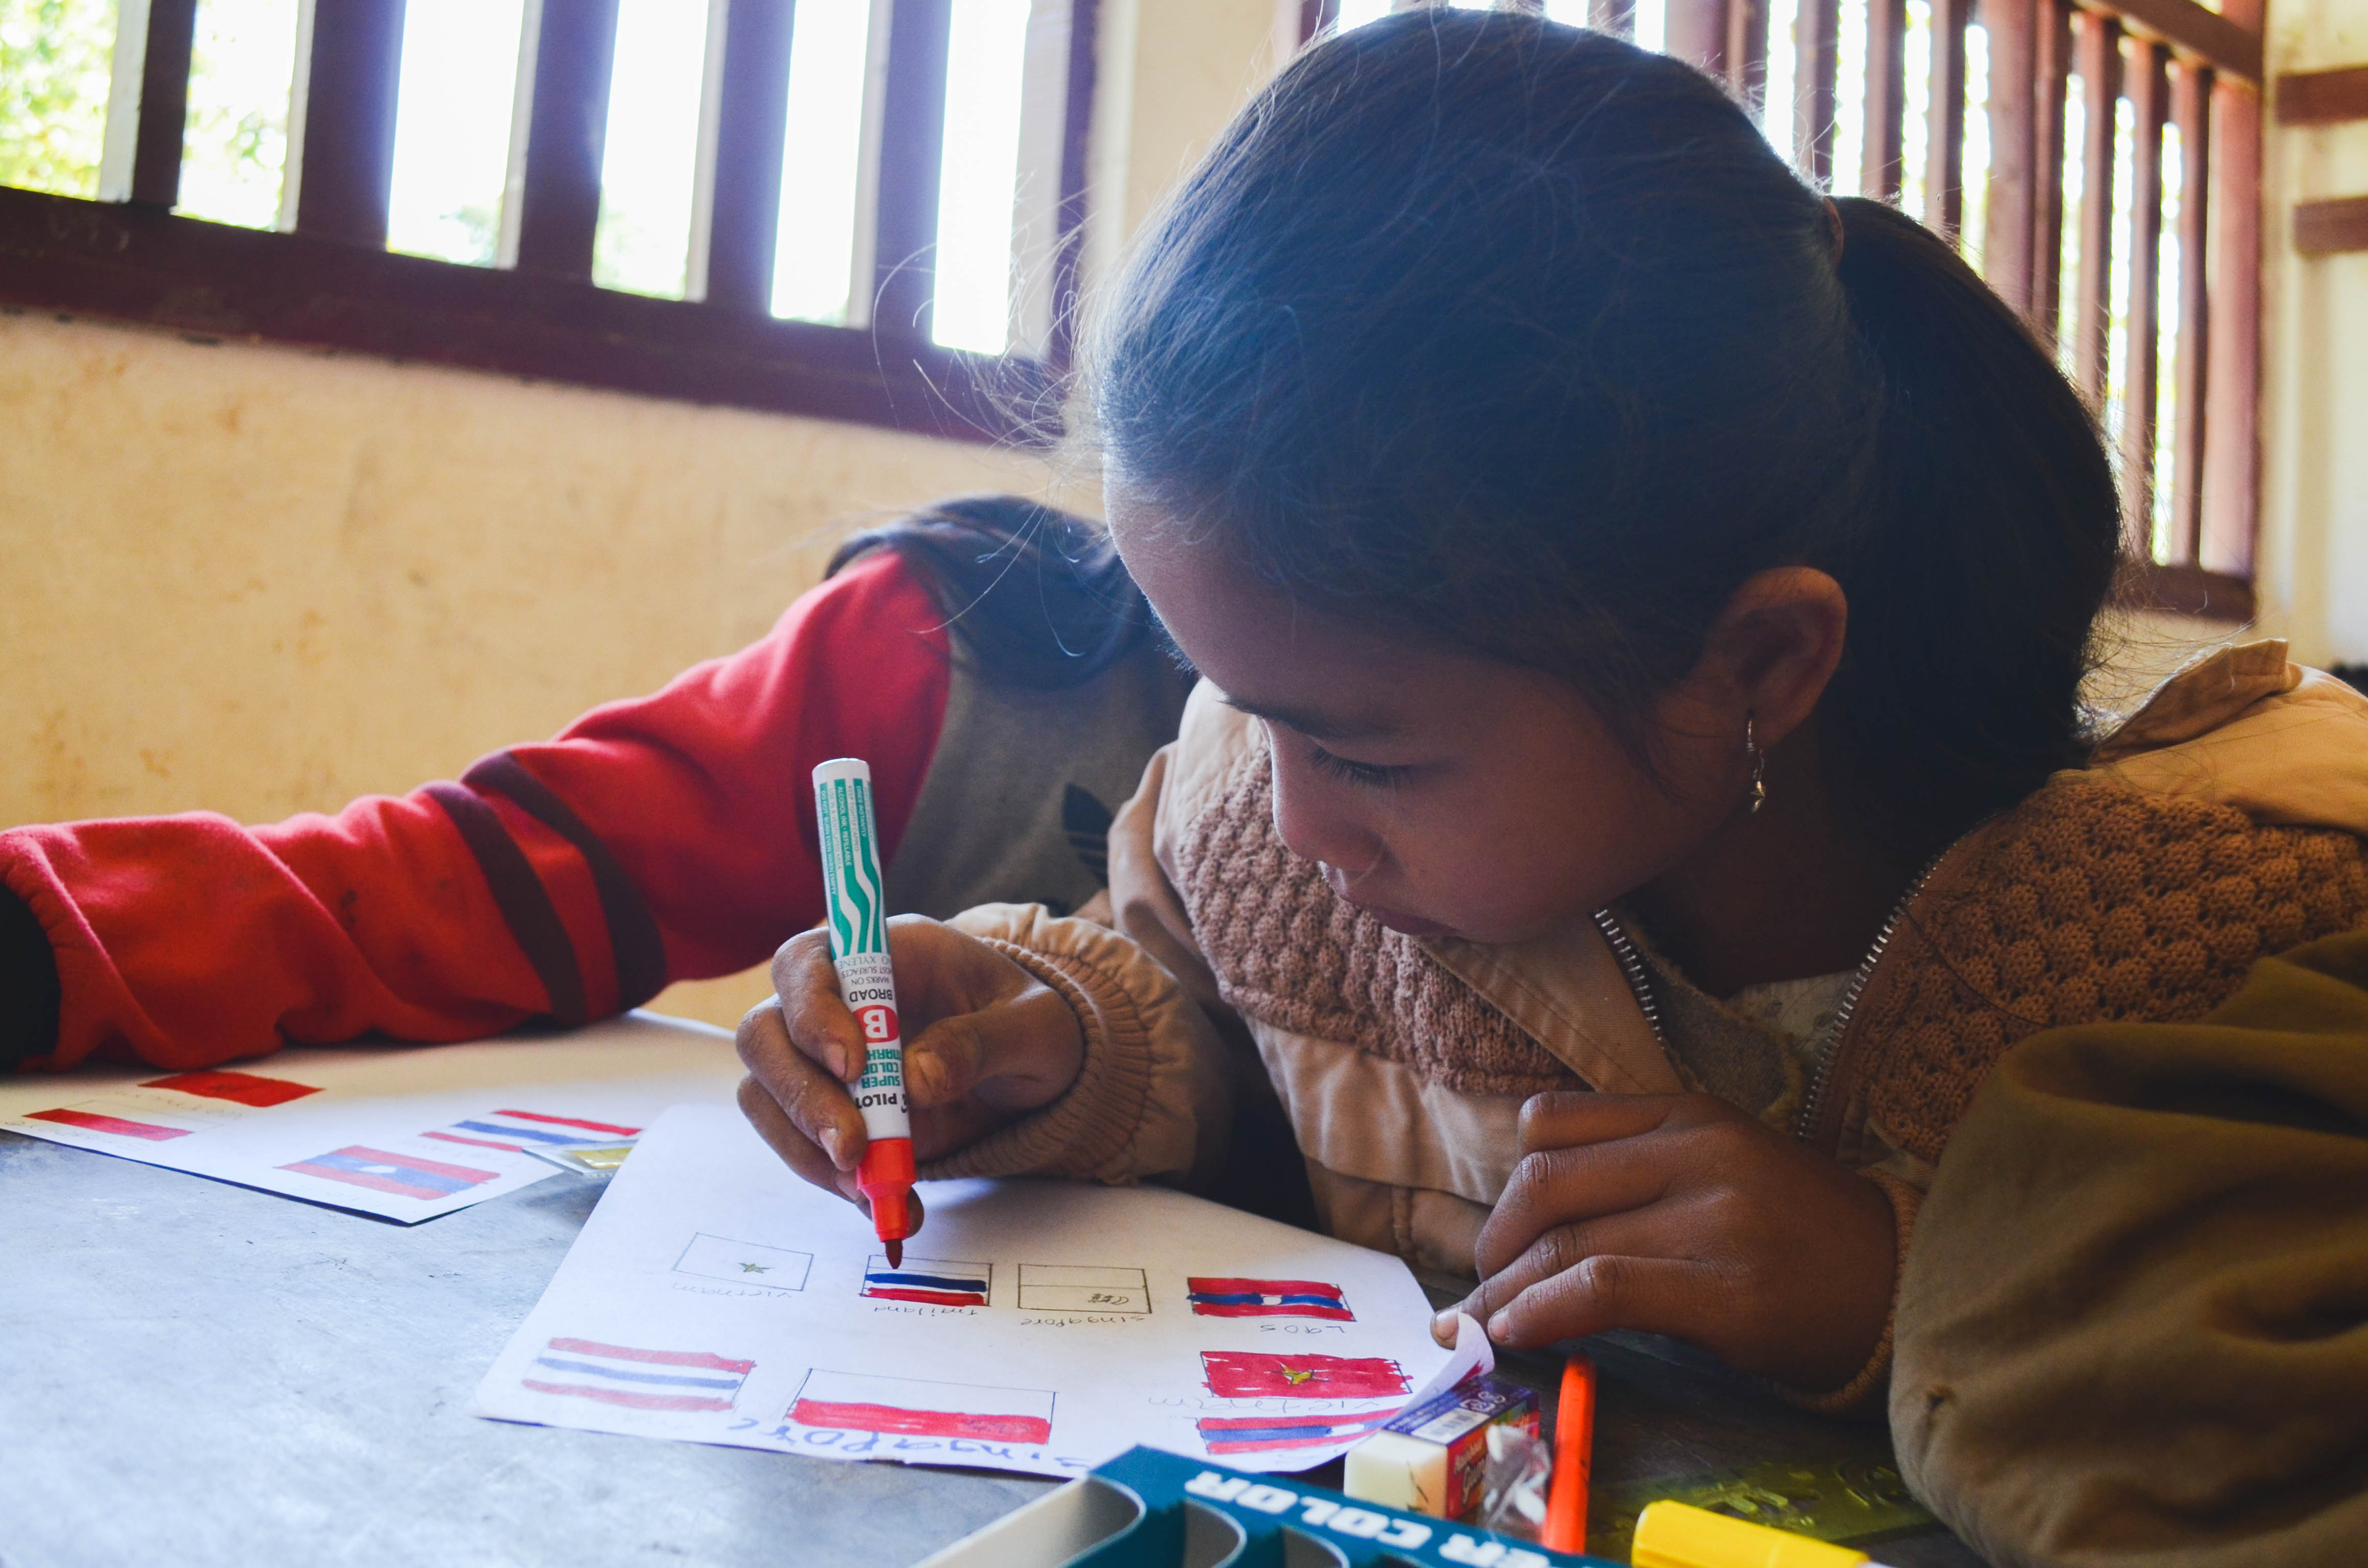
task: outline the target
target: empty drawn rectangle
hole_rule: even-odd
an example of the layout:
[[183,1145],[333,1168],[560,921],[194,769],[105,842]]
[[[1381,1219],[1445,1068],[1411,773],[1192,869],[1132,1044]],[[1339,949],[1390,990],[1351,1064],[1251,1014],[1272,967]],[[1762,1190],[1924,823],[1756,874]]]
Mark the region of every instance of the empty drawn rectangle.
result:
[[1023,1311],[1067,1312],[1147,1314],[1151,1310],[1144,1271],[1138,1267],[1023,1264],[1019,1266],[1019,1305]]

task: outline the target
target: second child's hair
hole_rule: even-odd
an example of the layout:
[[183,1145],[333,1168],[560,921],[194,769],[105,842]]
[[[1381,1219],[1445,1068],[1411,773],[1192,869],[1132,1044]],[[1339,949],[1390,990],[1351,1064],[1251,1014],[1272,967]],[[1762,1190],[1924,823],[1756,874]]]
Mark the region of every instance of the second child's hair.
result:
[[1019,495],[988,494],[942,499],[887,524],[851,535],[836,550],[824,573],[827,578],[875,550],[894,552],[930,588],[970,668],[990,684],[1043,691],[1077,687],[1097,678],[1147,643],[1153,621],[1148,607],[1101,525]]
[[1640,753],[1645,706],[1693,666],[1712,622],[1748,576],[1802,562],[1834,574],[1850,604],[1846,651],[1818,718],[1830,773],[1902,847],[1940,843],[2079,759],[2092,623],[2112,584],[2120,531],[2116,487],[2089,414],[2022,324],[1938,236],[1877,202],[1827,203],[1788,169],[1737,105],[1695,69],[1611,39],[1517,15],[1439,8],[1383,19],[1311,47],[1238,117],[1154,224],[1104,313],[1093,359],[1095,418],[1110,474],[1294,601],[1566,677]]

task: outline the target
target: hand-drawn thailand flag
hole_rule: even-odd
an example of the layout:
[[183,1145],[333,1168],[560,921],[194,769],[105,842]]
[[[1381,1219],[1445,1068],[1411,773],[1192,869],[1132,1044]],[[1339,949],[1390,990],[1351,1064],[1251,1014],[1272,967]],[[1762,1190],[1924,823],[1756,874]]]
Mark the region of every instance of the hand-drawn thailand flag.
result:
[[1188,1300],[1195,1315],[1220,1317],[1297,1316],[1354,1322],[1340,1286],[1311,1280],[1189,1277]]
[[28,1119],[79,1128],[85,1131],[153,1142],[163,1142],[188,1135],[192,1130],[160,1125],[86,1109],[62,1108],[27,1113]]
[[797,1424],[831,1429],[1025,1443],[1049,1442],[1054,1394],[1049,1391],[1009,1389],[815,1369],[809,1374],[788,1415]]
[[1392,1397],[1410,1393],[1410,1386],[1398,1362],[1385,1358],[1360,1358],[1242,1352],[1203,1352],[1201,1356],[1208,1388],[1216,1395],[1228,1398],[1273,1397],[1315,1399]]
[[427,1200],[439,1199],[497,1177],[500,1173],[446,1164],[410,1154],[395,1154],[364,1146],[350,1146],[278,1168],[371,1189]]
[[233,1102],[257,1108],[269,1108],[321,1092],[318,1087],[286,1080],[229,1071],[199,1071],[178,1074],[142,1083],[141,1087],[169,1090],[193,1096]]
[[1233,1417],[1202,1417],[1195,1424],[1211,1456],[1317,1447],[1358,1439],[1378,1429],[1398,1414],[1395,1408],[1360,1414],[1336,1415],[1292,1415]]
[[990,1299],[991,1266],[985,1264],[907,1256],[901,1267],[891,1268],[883,1256],[872,1255],[867,1265],[860,1294],[865,1298],[953,1306],[986,1306]]
[[539,1392],[576,1397],[634,1409],[656,1411],[728,1411],[755,1362],[702,1352],[652,1350],[564,1337],[551,1339],[521,1381],[523,1388]]
[[425,1132],[425,1138],[524,1153],[530,1144],[549,1148],[605,1144],[638,1136],[638,1128],[522,1110],[503,1109],[465,1118],[441,1130]]

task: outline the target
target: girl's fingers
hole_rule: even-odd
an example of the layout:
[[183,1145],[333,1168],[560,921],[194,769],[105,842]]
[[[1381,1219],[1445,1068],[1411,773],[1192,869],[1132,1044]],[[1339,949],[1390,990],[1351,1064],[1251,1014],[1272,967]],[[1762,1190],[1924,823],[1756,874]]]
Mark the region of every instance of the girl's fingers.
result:
[[1671,1157],[1682,1145],[1676,1140],[1628,1138],[1606,1143],[1552,1149],[1527,1154],[1520,1160],[1475,1243],[1474,1262],[1484,1279],[1505,1269],[1556,1228],[1644,1209],[1666,1197],[1680,1175]]
[[860,1028],[842,998],[825,933],[811,930],[783,945],[776,953],[771,971],[779,1008],[786,1022],[785,1040],[845,1083],[853,1083],[862,1073],[866,1049]]
[[798,1130],[765,1086],[754,1076],[743,1078],[736,1097],[745,1116],[785,1164],[807,1182],[860,1201],[852,1172],[840,1170],[826,1153]]
[[1551,1226],[1533,1237],[1525,1247],[1497,1266],[1484,1268],[1481,1284],[1460,1308],[1486,1327],[1522,1293],[1558,1276],[1580,1268],[1591,1259],[1605,1255],[1667,1256],[1671,1253],[1666,1214],[1657,1209]]
[[844,1084],[831,1071],[794,1046],[779,1001],[760,1005],[743,1018],[736,1040],[739,1053],[753,1079],[790,1127],[807,1143],[815,1146],[837,1171],[852,1170],[867,1142],[860,1113]]
[[1695,1125],[1737,1114],[1708,1096],[1637,1096],[1572,1092],[1549,1092],[1533,1096],[1524,1103],[1520,1119],[1520,1146],[1523,1153],[1641,1136],[1662,1129]]
[[1486,1320],[1491,1339],[1510,1348],[1533,1347],[1622,1327],[1701,1342],[1704,1302],[1715,1297],[1716,1284],[1709,1266],[1693,1261],[1609,1252],[1591,1255],[1577,1267],[1552,1275],[1520,1291]]

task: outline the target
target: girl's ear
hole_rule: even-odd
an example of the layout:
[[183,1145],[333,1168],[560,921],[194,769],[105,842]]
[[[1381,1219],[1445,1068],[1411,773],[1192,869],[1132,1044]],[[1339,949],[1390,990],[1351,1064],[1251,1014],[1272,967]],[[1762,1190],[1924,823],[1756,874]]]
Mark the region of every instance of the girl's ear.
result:
[[1687,683],[1700,698],[1733,715],[1736,728],[1748,714],[1760,747],[1774,746],[1806,720],[1816,706],[1841,660],[1848,622],[1848,600],[1839,584],[1826,573],[1804,565],[1770,569],[1747,580],[1730,599],[1708,632],[1697,666]]

